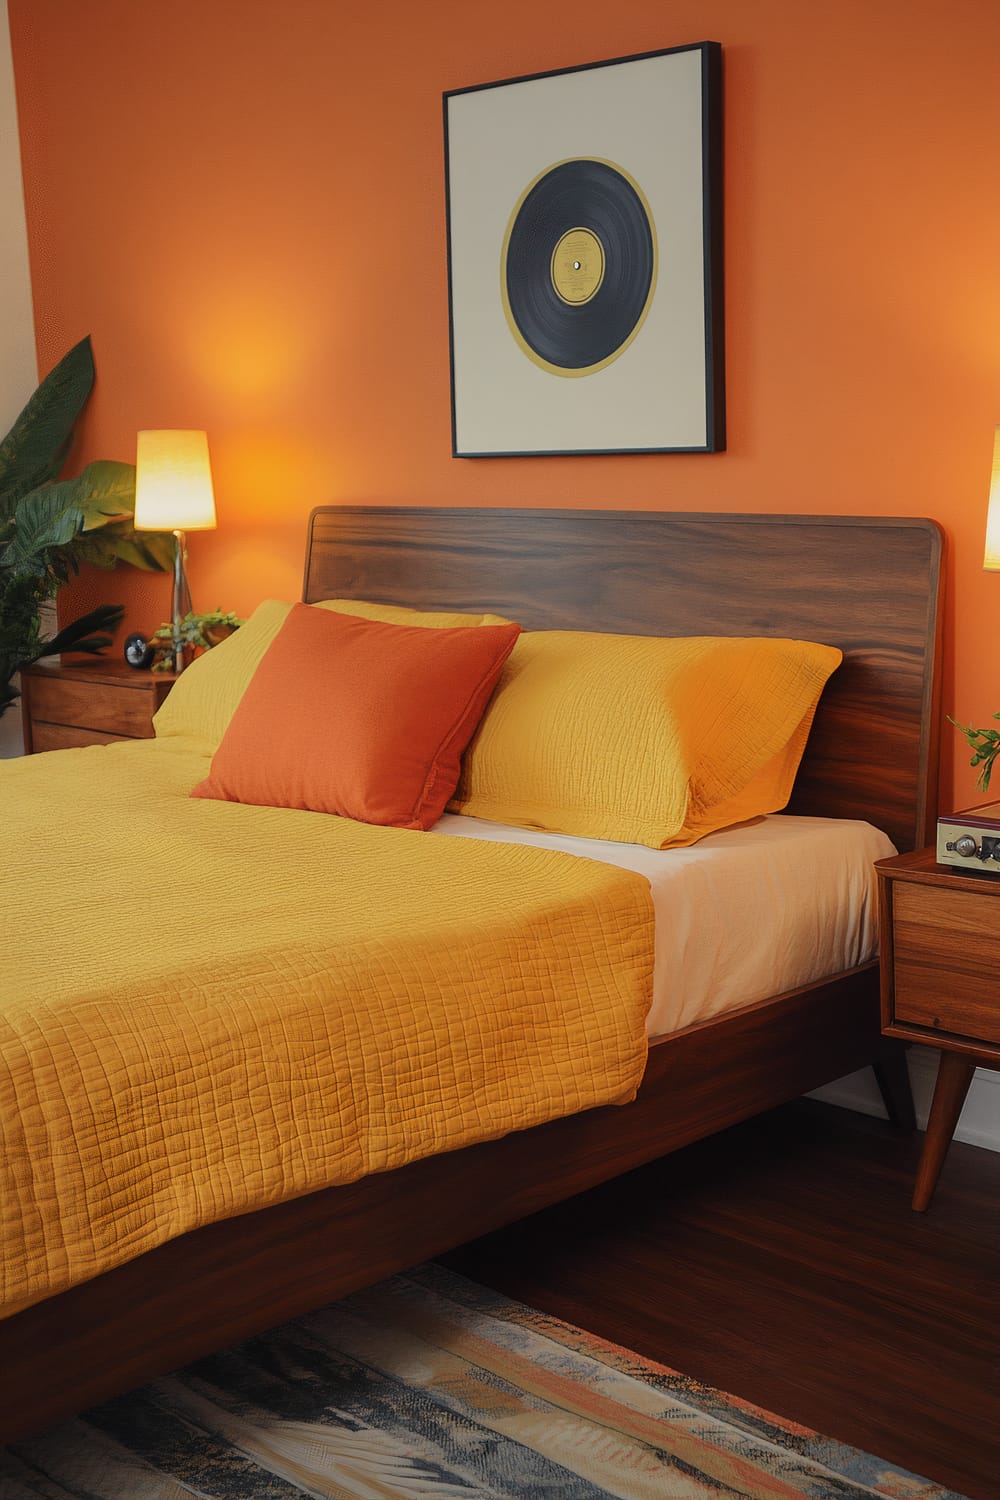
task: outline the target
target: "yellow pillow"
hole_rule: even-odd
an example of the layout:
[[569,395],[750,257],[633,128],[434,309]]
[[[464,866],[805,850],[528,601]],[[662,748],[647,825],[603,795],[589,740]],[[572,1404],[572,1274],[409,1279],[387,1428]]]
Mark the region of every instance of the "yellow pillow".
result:
[[787,803],[822,688],[843,657],[839,649],[809,642],[750,638],[659,638],[551,631],[522,633],[510,656],[492,700],[464,758],[462,774],[449,810],[516,825],[658,848],[690,844],[713,830],[782,808]]
[[505,625],[512,623],[507,618],[492,614],[469,614],[457,612],[423,611],[399,606],[346,599],[335,599],[321,602],[318,607],[381,622],[432,628],[451,628]]
[[[183,673],[153,719],[156,737],[185,736],[204,741],[214,749],[219,745],[252,677],[284,624],[293,606],[288,601],[264,600],[240,629],[194,661]],[[510,624],[500,616],[418,611],[395,606],[355,600],[326,600],[315,606],[372,620],[432,628]]]

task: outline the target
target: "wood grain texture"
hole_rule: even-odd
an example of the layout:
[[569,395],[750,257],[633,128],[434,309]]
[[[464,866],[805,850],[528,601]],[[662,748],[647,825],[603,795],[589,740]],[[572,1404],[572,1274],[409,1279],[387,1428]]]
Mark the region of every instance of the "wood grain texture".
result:
[[1000,1154],[955,1142],[930,1215],[915,1215],[908,1206],[922,1137],[899,1135],[887,1123],[813,1101],[800,1101],[706,1140],[460,1250],[446,1259],[464,1274],[689,1375],[922,1474],[977,1500],[996,1500],[1000,1460],[1000,1425],[997,1421],[996,1287],[1000,1281]]
[[959,1052],[985,1066],[1000,1067],[1000,1003],[996,980],[1000,967],[1000,876],[937,864],[934,847],[878,862],[881,943],[881,987],[883,1026],[889,1035]]
[[[879,1032],[878,967],[874,963],[656,1042],[637,1101],[620,1109],[594,1111],[203,1229],[0,1324],[0,1366],[8,1380],[0,1408],[0,1440],[37,1428],[102,1397],[294,1315],[760,1112],[899,1050]],[[901,848],[925,841],[935,787],[940,535],[930,522],[583,512],[481,511],[346,507],[320,509],[312,517],[304,597],[368,597],[415,607],[496,611],[526,625],[661,634],[768,634],[831,641],[848,654],[820,707],[793,807],[799,812],[865,818],[887,830]],[[888,1060],[880,1073],[899,1088],[903,1073]],[[894,1106],[905,1119],[913,1104],[904,1097]]]
[[913,1210],[921,1212],[928,1210],[936,1188],[939,1176],[975,1072],[974,1062],[954,1052],[944,1051],[940,1054],[938,1074],[912,1200]]
[[821,641],[842,648],[846,659],[825,689],[789,811],[867,820],[886,830],[900,851],[928,843],[935,818],[939,709],[936,664],[940,649],[941,530],[932,521],[889,518],[705,515],[658,512],[486,510],[340,506],[318,508],[312,515],[303,597],[310,602],[327,597],[367,598],[415,607],[493,611],[516,619],[527,629],[556,628],[662,635],[765,635]]
[[174,674],[135,670],[125,663],[100,661],[79,663],[41,662],[23,671],[21,684],[22,712],[26,753],[93,744],[104,744],[120,738],[152,738],[152,717],[175,681]]
[[1000,1046],[1000,1000],[997,993],[997,977],[1000,972],[1000,908],[989,897],[975,892],[896,884],[893,905],[895,964],[894,968],[895,1018]]
[[94,745],[108,744],[132,738],[137,736],[114,734],[73,726],[50,723],[40,720],[32,720],[30,728],[30,740],[26,745],[26,753],[32,754],[55,750],[78,748]]
[[997,986],[1000,951],[1000,875],[937,864],[934,846],[877,863],[881,933],[880,986],[884,1033],[943,1049],[913,1201],[914,1210],[923,1211],[929,1206],[977,1064],[1000,1070],[1000,999]]

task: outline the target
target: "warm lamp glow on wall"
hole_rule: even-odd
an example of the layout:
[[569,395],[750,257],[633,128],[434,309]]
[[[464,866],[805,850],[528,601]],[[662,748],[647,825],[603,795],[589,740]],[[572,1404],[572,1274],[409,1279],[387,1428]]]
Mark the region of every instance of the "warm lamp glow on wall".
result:
[[991,481],[987,521],[986,547],[983,565],[984,569],[1000,571],[1000,424],[995,430]]
[[184,657],[180,628],[181,619],[192,607],[185,570],[186,550],[185,533],[190,530],[213,529],[216,524],[215,509],[206,432],[193,430],[147,430],[138,432],[136,467],[135,527],[139,530],[170,530],[175,535],[175,553],[172,610],[174,668],[178,672],[183,669]]

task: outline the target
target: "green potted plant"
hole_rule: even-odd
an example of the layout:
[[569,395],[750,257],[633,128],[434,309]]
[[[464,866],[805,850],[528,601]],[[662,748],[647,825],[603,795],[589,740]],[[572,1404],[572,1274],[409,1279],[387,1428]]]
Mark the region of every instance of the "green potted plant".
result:
[[[218,644],[245,623],[242,618],[234,613],[217,610],[202,613],[188,612],[179,622],[179,638],[187,654],[194,657]],[[172,621],[159,626],[149,639],[148,645],[152,653],[151,666],[154,671],[168,671],[174,666],[175,630]]]
[[[969,763],[972,768],[978,768],[977,786],[982,791],[988,791],[995,761],[1000,753],[1000,731],[990,728],[980,728],[962,725],[949,717],[949,721],[954,725],[966,739],[973,753]],[[1000,719],[1000,712],[993,715],[993,719]]]
[[109,569],[124,561],[144,569],[167,570],[172,564],[173,537],[166,533],[137,533],[133,526],[135,466],[111,461],[92,462],[76,478],[57,480],[70,448],[75,424],[91,392],[95,373],[90,337],[76,345],[43,380],[0,445],[0,717],[18,697],[17,672],[40,657],[62,651],[101,652],[112,640],[105,632],[116,627],[124,614],[120,605],[102,605],[46,638],[43,629],[43,607],[83,562]]

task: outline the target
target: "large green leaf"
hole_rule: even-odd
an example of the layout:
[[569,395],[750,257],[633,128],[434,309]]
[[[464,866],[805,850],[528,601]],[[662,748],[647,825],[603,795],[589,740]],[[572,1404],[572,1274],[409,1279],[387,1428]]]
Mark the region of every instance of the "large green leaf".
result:
[[94,366],[90,336],[79,341],[43,380],[0,445],[0,517],[9,516],[20,498],[56,477],[66,458],[75,423],[87,400],[94,382]]
[[61,486],[46,486],[24,497],[18,502],[14,515],[15,525],[13,534],[0,556],[0,566],[15,578],[44,577],[49,571],[49,550],[67,546],[83,527],[84,513],[61,493]]
[[123,561],[146,570],[169,570],[173,564],[174,538],[169,532],[137,532],[132,522],[135,494],[135,469],[133,465],[115,461],[94,461],[79,476],[47,487],[46,492],[58,492],[68,504],[75,506],[83,515],[83,529],[72,541],[71,555],[64,559],[72,572],[85,562],[108,570]]
[[172,533],[136,531],[130,517],[111,521],[99,529],[85,530],[72,541],[73,566],[85,563],[101,568],[110,569],[123,562],[148,571],[168,571],[173,567],[175,543]]
[[58,494],[66,504],[72,504],[82,513],[86,530],[102,526],[112,519],[131,515],[134,509],[135,491],[135,469],[133,465],[116,461],[99,460],[91,463],[76,477],[59,481],[45,487],[45,492]]

